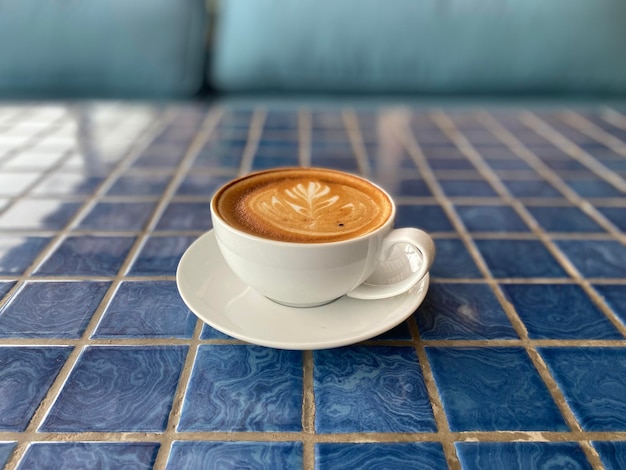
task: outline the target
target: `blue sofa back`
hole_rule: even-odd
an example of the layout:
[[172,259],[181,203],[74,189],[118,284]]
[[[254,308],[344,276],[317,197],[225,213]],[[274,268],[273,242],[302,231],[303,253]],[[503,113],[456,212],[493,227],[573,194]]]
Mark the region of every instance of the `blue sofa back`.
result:
[[202,0],[0,0],[0,97],[11,98],[96,96],[101,97],[184,97],[192,95],[201,89],[206,62],[206,9]]

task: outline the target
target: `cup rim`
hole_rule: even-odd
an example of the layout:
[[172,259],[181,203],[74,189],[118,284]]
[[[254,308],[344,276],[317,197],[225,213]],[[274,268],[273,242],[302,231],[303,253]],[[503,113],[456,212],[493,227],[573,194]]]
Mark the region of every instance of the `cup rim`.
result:
[[[251,172],[233,179],[219,187],[211,198],[210,206],[211,216],[216,219],[226,228],[230,231],[242,237],[263,242],[281,246],[302,247],[339,246],[344,244],[348,244],[368,238],[382,231],[393,228],[397,209],[395,202],[389,193],[377,184],[366,178],[356,174],[340,170],[322,167],[307,167],[285,166]],[[320,242],[294,242],[267,238],[252,234],[238,229],[230,225],[221,217],[216,209],[216,202],[219,195],[229,186],[244,179],[265,173],[284,171],[289,171],[292,170],[312,170],[325,171],[334,173],[345,174],[359,179],[375,187],[385,195],[391,204],[391,213],[385,222],[375,229],[356,237],[344,240]]]

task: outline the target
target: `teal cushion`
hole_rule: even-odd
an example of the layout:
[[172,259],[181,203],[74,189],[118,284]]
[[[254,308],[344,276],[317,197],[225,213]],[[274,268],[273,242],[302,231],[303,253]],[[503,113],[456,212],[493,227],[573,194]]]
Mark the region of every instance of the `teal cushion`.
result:
[[62,96],[133,97],[155,97],[188,96],[198,91],[203,81],[206,55],[206,9],[202,0],[0,0],[0,97],[6,98]]
[[215,36],[215,52],[208,74],[216,89],[227,91],[256,90],[307,90],[327,92],[348,91],[449,93],[454,92],[596,92],[626,93],[626,0],[264,0],[223,0]]

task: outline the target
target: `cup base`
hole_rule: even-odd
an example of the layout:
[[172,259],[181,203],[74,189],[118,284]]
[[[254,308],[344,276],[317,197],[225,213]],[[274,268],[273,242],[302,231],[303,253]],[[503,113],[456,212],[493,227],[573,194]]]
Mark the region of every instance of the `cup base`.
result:
[[264,296],[268,299],[277,304],[292,308],[313,308],[322,306],[330,304],[340,299],[341,297],[336,298],[329,301],[325,301],[320,303],[300,304],[295,304],[276,300],[266,296]]

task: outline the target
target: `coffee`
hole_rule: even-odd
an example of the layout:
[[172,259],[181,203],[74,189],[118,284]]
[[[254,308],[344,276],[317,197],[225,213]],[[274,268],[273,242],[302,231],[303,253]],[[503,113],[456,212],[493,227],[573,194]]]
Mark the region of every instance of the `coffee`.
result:
[[393,215],[392,203],[386,194],[374,185],[356,176],[320,168],[281,168],[252,174],[227,184],[215,196],[213,202],[216,213],[229,225],[244,232],[261,237],[281,241],[300,243],[324,243],[352,239],[368,233],[382,226]]

